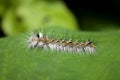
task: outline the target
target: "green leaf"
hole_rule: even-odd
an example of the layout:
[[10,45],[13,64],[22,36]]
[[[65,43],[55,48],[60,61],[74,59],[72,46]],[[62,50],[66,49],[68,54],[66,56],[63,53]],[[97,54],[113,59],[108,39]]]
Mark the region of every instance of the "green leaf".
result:
[[69,31],[68,30],[67,35],[64,33],[65,31],[64,29],[60,29],[54,30],[54,35],[51,30],[51,32],[50,33],[50,29],[46,29],[47,34],[52,37],[54,38],[59,37],[60,39],[65,38],[66,35],[67,36],[66,39],[72,38],[73,35],[73,41],[78,40],[84,41],[87,40],[89,38],[94,41],[97,47],[97,51],[95,54],[89,55],[91,54],[83,55],[84,54],[80,55],[79,53],[70,54],[72,53],[57,52],[47,51],[39,49],[28,49],[25,47],[24,47],[27,43],[24,41],[26,40],[25,36],[27,36],[27,33],[24,33],[20,35],[11,37],[1,38],[0,41],[0,80],[119,80],[120,78],[120,53],[119,55],[120,50],[119,47],[120,43],[119,39],[120,41],[119,35],[120,37],[120,30],[116,31],[108,32],[79,32]]

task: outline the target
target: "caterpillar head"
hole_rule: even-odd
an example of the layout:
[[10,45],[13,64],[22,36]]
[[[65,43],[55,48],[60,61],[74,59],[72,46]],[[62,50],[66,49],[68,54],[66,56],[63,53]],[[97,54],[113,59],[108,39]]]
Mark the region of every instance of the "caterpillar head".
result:
[[29,47],[32,48],[36,47],[38,43],[43,36],[43,35],[44,34],[40,33],[36,35],[33,35],[28,39]]

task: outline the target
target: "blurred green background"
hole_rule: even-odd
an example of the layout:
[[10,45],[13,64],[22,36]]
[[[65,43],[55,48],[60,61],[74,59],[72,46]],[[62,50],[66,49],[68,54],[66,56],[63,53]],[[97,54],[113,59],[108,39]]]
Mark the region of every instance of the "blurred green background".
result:
[[68,9],[63,1],[45,0],[2,0],[0,3],[0,23],[1,33],[3,33],[5,35],[14,35],[18,34],[22,32],[27,32],[27,31],[43,27],[49,27],[53,26],[62,27],[69,29],[75,30],[78,29],[78,25],[76,21],[75,17],[72,12]]
[[109,0],[111,1],[103,0],[98,0],[100,1],[92,0],[80,0],[82,1],[76,0],[0,0],[0,36],[12,35],[16,35],[21,33],[24,32],[35,29],[43,27],[48,27],[55,26],[56,28],[58,27],[62,27],[73,30],[90,30],[92,31],[97,30],[95,31],[107,30],[118,29],[120,25],[119,20],[120,22],[120,16],[119,18],[120,10],[120,5],[119,7],[120,1],[116,0]]

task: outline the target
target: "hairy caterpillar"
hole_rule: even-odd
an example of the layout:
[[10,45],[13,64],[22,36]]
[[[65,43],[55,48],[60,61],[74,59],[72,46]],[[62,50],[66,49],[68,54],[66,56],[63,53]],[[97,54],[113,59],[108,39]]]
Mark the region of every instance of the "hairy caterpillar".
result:
[[63,39],[63,40],[56,39],[56,40],[43,35],[40,31],[38,34],[35,34],[31,36],[30,37],[27,42],[28,42],[30,48],[36,48],[49,49],[55,51],[69,52],[73,52],[82,53],[82,52],[89,53],[95,53],[96,51],[96,47],[93,43],[92,41],[88,40],[84,42],[77,42],[79,41],[74,42],[70,39],[67,41]]

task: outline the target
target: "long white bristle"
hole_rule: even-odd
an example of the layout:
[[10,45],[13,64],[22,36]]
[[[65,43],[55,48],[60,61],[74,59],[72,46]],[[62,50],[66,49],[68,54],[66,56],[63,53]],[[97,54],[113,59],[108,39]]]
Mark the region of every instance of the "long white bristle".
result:
[[41,39],[43,36],[43,35],[40,31],[39,36]]

